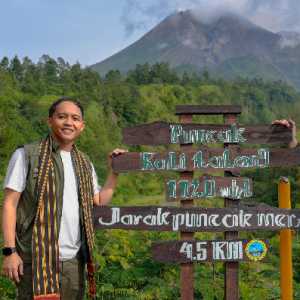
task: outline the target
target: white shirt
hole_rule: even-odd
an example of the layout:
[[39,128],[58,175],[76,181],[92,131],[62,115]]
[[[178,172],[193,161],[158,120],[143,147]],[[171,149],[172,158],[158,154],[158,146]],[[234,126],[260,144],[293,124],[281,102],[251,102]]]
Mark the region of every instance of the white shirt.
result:
[[[76,179],[71,157],[71,153],[66,151],[60,150],[64,171],[64,179],[63,204],[61,221],[58,244],[59,242],[59,257],[60,261],[71,259],[75,257],[81,245],[80,231],[79,205]],[[25,188],[28,166],[26,165],[24,148],[18,148],[13,154],[10,160],[4,182],[4,188],[9,188],[18,192],[23,192]],[[98,193],[101,188],[98,184],[97,176],[93,164],[92,167],[92,174],[94,191],[94,195]]]

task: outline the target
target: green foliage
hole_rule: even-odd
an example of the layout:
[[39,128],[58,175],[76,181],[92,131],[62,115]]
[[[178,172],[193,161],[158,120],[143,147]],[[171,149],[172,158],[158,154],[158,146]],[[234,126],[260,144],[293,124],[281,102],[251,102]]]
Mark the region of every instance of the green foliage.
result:
[[[121,134],[124,127],[155,121],[179,121],[174,114],[175,106],[181,104],[240,104],[243,111],[239,121],[243,124],[268,123],[277,118],[291,117],[299,124],[300,94],[282,82],[268,82],[261,79],[238,79],[231,81],[216,79],[207,72],[200,75],[183,72],[182,76],[176,75],[165,63],[139,65],[126,76],[122,76],[118,70],[110,71],[103,79],[96,73],[88,68],[83,68],[78,64],[70,65],[61,58],[55,60],[45,54],[36,65],[28,58],[21,59],[14,57],[11,61],[4,57],[0,62],[0,184],[3,182],[8,161],[13,150],[19,145],[35,140],[48,133],[46,122],[49,105],[55,100],[63,95],[79,98],[84,105],[86,129],[78,141],[79,147],[93,160],[101,185],[106,177],[106,161],[107,153],[116,147],[122,147]],[[173,233],[123,231],[118,229],[109,231],[97,231],[95,257],[99,267],[97,273],[98,299],[145,299],[179,299],[179,269],[177,265],[160,264],[152,260],[150,253],[151,243],[158,240],[176,239],[177,235]],[[278,236],[272,233],[243,234],[243,237],[270,237],[272,247],[269,262],[263,263],[241,263],[240,280],[241,299],[279,299],[279,283]],[[171,174],[151,174],[131,173],[120,175],[118,186],[113,203],[119,205],[155,205],[164,203],[164,180]],[[280,176],[288,176],[292,184],[292,194],[293,206],[297,206],[296,202],[300,195],[299,168],[280,168],[274,169],[248,171],[243,174],[254,179],[255,201],[277,206],[277,182]],[[195,291],[196,299],[223,299],[224,264],[198,264],[195,268]],[[6,279],[0,276],[0,294],[3,299],[15,299],[14,286]],[[299,255],[294,256],[295,275],[295,298],[300,297]],[[223,123],[222,117],[207,117],[194,117],[195,121],[205,123]],[[165,146],[155,147],[135,146],[128,149],[134,151],[154,151],[166,150]],[[197,233],[198,239],[211,239],[217,236],[209,233]],[[218,200],[199,203],[204,206],[221,205]],[[299,252],[299,241],[295,239],[294,252]]]
[[[150,66],[148,63],[142,65],[138,64],[134,70],[128,72],[127,78],[127,82],[140,85],[145,84],[154,84],[167,83],[174,84],[179,83],[180,79],[175,71],[171,70],[169,64],[164,62],[160,63],[156,63]],[[111,70],[108,74],[112,72]]]

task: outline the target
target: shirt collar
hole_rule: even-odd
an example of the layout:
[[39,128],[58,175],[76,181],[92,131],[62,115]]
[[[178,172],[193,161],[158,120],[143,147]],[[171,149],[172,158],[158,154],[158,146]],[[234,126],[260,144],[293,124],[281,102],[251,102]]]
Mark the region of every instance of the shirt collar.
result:
[[54,139],[52,134],[50,133],[52,145],[52,151],[56,152],[59,151],[59,145],[55,139]]
[[[52,144],[52,151],[57,152],[60,150],[60,146],[58,142],[54,139],[52,134],[50,133]],[[72,147],[73,150],[74,146],[74,144]]]

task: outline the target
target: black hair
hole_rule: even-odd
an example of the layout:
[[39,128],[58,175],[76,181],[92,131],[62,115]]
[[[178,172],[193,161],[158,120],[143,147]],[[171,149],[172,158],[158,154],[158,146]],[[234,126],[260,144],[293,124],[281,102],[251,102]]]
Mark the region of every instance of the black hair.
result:
[[58,105],[63,102],[71,102],[77,106],[80,109],[82,117],[83,119],[84,115],[84,110],[82,104],[76,99],[70,97],[66,97],[66,96],[58,99],[53,103],[52,104],[49,109],[48,114],[49,117],[52,117],[54,113],[55,112]]

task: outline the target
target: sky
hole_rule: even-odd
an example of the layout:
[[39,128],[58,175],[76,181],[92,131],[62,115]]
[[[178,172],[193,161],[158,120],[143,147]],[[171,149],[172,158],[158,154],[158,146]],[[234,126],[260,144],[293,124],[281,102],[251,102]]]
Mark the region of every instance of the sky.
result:
[[300,31],[300,9],[299,0],[0,0],[0,59],[4,56],[11,58],[16,54],[21,58],[27,56],[36,62],[43,54],[47,54],[54,58],[61,57],[72,64],[78,62],[85,66],[99,62],[133,43],[170,14],[187,9],[193,9],[201,19],[206,20],[224,12],[236,13],[249,19],[258,25],[274,32],[283,31]]

